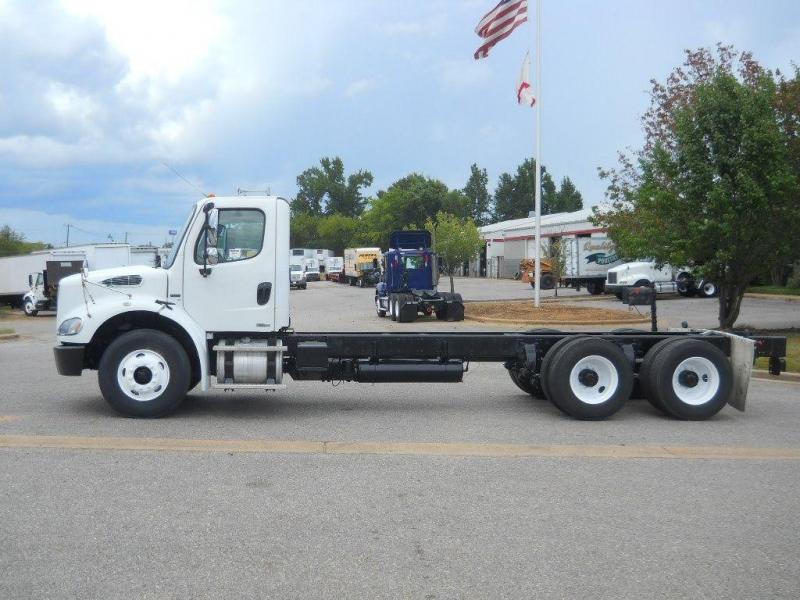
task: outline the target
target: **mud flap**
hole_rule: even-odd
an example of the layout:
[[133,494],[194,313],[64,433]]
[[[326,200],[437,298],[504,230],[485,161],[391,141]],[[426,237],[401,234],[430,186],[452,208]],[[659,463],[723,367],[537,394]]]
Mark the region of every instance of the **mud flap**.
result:
[[755,352],[755,341],[733,334],[720,331],[707,331],[708,334],[724,335],[730,338],[731,342],[730,360],[733,372],[733,383],[727,403],[738,410],[745,412],[748,390],[753,367]]
[[457,301],[448,301],[446,304],[446,321],[464,321],[464,306],[462,302],[455,300]]

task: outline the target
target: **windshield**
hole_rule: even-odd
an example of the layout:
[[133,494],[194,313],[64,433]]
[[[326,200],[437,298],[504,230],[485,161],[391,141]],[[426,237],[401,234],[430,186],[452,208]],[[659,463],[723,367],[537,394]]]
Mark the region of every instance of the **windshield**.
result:
[[291,266],[290,264],[290,270],[293,271],[302,271],[302,267],[301,266],[296,264],[292,264]]
[[195,210],[193,207],[187,219],[175,239],[169,253],[163,266],[163,268],[168,269],[171,267],[176,257],[178,249],[180,248],[182,241],[193,218]]

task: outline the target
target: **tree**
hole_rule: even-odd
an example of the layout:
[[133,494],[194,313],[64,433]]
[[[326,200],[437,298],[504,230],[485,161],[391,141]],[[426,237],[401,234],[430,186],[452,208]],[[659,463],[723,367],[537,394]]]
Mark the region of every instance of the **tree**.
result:
[[373,184],[373,175],[370,171],[360,170],[345,178],[343,162],[339,157],[331,158],[325,157],[320,160],[320,167],[314,166],[304,171],[297,177],[298,193],[292,204],[293,213],[326,214],[339,214],[352,217],[360,216],[364,209],[365,200],[361,191]]
[[622,156],[620,169],[600,173],[609,179],[608,197],[611,203],[596,212],[594,223],[607,227],[623,256],[653,256],[658,264],[689,265],[699,277],[707,278],[719,284],[719,326],[729,330],[736,321],[746,286],[774,260],[776,245],[795,244],[800,234],[800,208],[797,203],[798,177],[791,169],[787,141],[776,116],[776,85],[772,74],[760,67],[747,52],[739,55],[730,48],[719,45],[716,58],[707,49],[688,53],[684,66],[675,70],[664,84],[653,82],[650,108],[643,118],[646,144],[634,157]]
[[[494,220],[499,221],[512,219],[525,218],[534,208],[535,200],[534,196],[536,163],[534,159],[526,159],[518,168],[514,177],[504,172],[500,177],[494,196],[495,201],[494,210]],[[547,170],[543,167],[541,183],[542,192],[541,207],[541,214],[549,214],[554,212],[553,207],[557,206],[557,192],[555,184]]]
[[429,217],[425,224],[425,228],[432,233],[434,248],[440,263],[450,279],[450,292],[454,294],[454,284],[453,273],[458,266],[472,259],[478,254],[483,243],[476,225],[472,218],[460,219],[453,215],[440,211],[436,216],[435,220]]
[[437,212],[444,210],[451,210],[462,216],[468,215],[468,200],[464,194],[457,190],[450,191],[443,182],[415,173],[413,173],[395,182],[384,192],[379,192],[378,197],[372,200],[368,209],[362,217],[363,233],[358,234],[375,245],[385,244],[390,231],[422,227],[429,218],[435,220]]
[[325,248],[332,249],[338,257],[343,255],[344,249],[348,247],[352,247],[353,240],[355,239],[360,227],[360,221],[356,218],[335,214],[323,217],[319,221],[317,227],[318,236],[320,247]]
[[303,212],[297,212],[292,214],[290,226],[290,246],[294,248],[307,247],[315,248],[320,247],[318,227],[321,218],[311,213]]
[[488,177],[486,169],[480,169],[477,164],[473,163],[470,168],[471,170],[470,176],[465,186],[462,191],[469,201],[470,216],[478,226],[485,225],[488,220],[488,214],[491,202],[491,197],[488,191]]
[[46,244],[38,242],[26,242],[24,235],[14,230],[9,225],[4,225],[0,230],[0,256],[9,256],[29,253],[38,250],[48,247]]
[[564,177],[561,181],[560,187],[556,195],[552,206],[549,207],[552,213],[580,211],[583,207],[583,203],[582,196],[569,177]]

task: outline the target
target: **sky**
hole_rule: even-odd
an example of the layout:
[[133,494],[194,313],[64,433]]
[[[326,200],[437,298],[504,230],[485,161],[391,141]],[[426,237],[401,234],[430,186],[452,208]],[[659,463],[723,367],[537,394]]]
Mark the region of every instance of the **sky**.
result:
[[[97,241],[164,242],[204,191],[229,196],[239,189],[264,190],[289,198],[296,194],[296,176],[324,156],[341,156],[348,172],[366,168],[376,176],[370,195],[413,171],[440,179],[451,187],[464,187],[472,162],[488,170],[492,192],[499,176],[533,155],[535,110],[542,110],[543,163],[557,180],[569,175],[582,193],[586,207],[603,202],[605,186],[596,168],[614,166],[618,150],[642,145],[639,117],[647,109],[650,78],[664,79],[683,59],[683,49],[726,43],[751,51],[766,68],[787,70],[800,59],[800,3],[793,0],[674,0],[670,2],[639,0],[542,0],[542,90],[538,109],[517,106],[515,88],[522,60],[534,41],[530,23],[493,48],[488,59],[476,61],[471,56],[480,43],[473,28],[494,3],[490,0],[305,0],[301,2],[197,0],[0,0],[0,225],[9,224],[30,239],[63,245],[70,223],[70,244]],[[194,188],[176,176],[165,163],[189,180]]]

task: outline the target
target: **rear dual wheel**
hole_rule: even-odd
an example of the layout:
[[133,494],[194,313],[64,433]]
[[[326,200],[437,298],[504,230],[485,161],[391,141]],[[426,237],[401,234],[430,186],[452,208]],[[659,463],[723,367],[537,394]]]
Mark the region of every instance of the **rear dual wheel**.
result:
[[553,404],[568,415],[580,420],[598,420],[607,418],[619,411],[631,395],[633,384],[633,369],[621,349],[611,342],[598,338],[580,336],[572,338],[565,338],[556,343],[545,356],[542,365],[541,374],[544,392]]
[[732,390],[733,376],[731,364],[722,351],[708,342],[697,339],[674,338],[660,341],[646,354],[640,372],[640,379],[645,395],[652,405],[672,417],[685,420],[705,420],[717,414],[726,404]]

